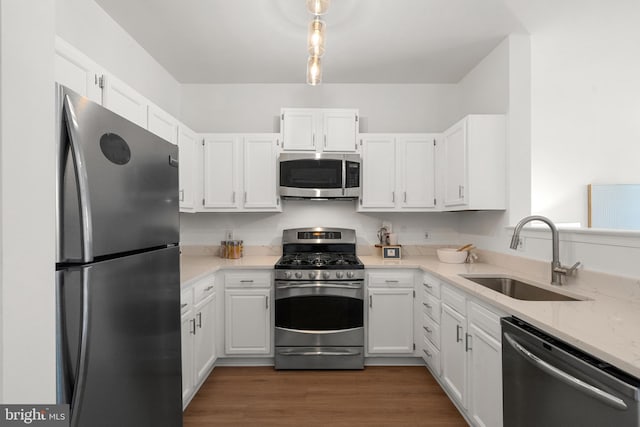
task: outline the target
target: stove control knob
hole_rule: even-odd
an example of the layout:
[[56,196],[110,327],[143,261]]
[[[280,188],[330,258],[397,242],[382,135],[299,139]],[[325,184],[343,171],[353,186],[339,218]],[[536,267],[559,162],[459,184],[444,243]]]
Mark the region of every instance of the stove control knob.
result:
[[288,271],[287,271],[284,273],[285,279],[290,279],[292,276],[292,272]]
[[295,275],[296,278],[298,279],[302,278],[302,272],[296,272]]
[[354,272],[352,271],[348,271],[347,273],[347,277],[349,278],[353,278],[354,276]]
[[325,279],[329,279],[331,275],[330,272],[326,271],[322,273],[323,278]]
[[336,274],[336,278],[340,279],[343,278],[344,274],[342,271],[337,271]]
[[317,273],[315,272],[310,272],[309,274],[309,278],[311,279],[315,279],[317,275]]

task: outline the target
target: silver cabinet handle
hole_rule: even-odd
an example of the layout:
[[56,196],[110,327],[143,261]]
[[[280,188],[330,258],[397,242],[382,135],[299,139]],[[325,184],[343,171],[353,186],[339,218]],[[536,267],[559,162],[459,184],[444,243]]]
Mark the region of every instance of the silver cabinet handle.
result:
[[246,205],[247,201],[247,193],[245,190],[244,194],[243,203],[245,203]]
[[182,189],[183,190],[179,190],[179,201],[184,201],[184,190]]
[[456,325],[456,342],[461,342],[462,340],[461,335],[460,337],[460,333],[462,330],[462,326],[458,325]]
[[509,333],[504,333],[503,335],[507,342],[522,356],[529,360],[532,364],[548,374],[570,386],[601,401],[606,404],[619,410],[624,410],[628,409],[626,403],[621,399],[615,396],[589,384],[569,374],[541,359],[516,341]]
[[205,287],[205,291],[209,291],[213,289],[214,287],[215,286],[212,285],[208,286],[206,289]]
[[460,185],[459,186],[459,198],[462,199],[464,198],[464,186]]
[[236,193],[234,190],[232,193],[232,203],[235,203],[236,201]]
[[431,333],[433,332],[432,329],[428,328],[430,327],[424,326],[423,327],[423,328],[426,332]]
[[392,194],[392,203],[395,203],[395,191],[393,191]]
[[324,135],[324,146],[326,149],[327,145],[327,137],[328,136]]
[[427,303],[423,302],[423,304],[426,308],[431,309],[432,309],[432,305],[431,305]]
[[472,349],[471,345],[470,345],[472,337],[470,334],[466,333],[465,334],[465,351],[471,351]]
[[186,308],[188,304],[186,303],[182,303],[181,305],[181,309],[185,308],[185,306]]
[[407,193],[405,190],[404,195],[404,203],[407,203]]
[[372,295],[370,295],[369,298],[369,307],[372,308]]
[[432,354],[428,351],[425,349],[423,349],[423,352],[428,356],[426,357],[432,358]]
[[202,313],[200,312],[198,313],[197,314],[198,321],[197,324],[198,328],[202,328]]
[[269,296],[265,296],[265,308],[268,309],[269,309]]
[[397,283],[400,281],[398,280],[385,280],[385,283]]
[[190,321],[192,325],[192,328],[190,332],[191,334],[196,335],[196,323],[195,319],[196,318],[190,320]]
[[312,136],[312,144],[315,149],[315,133],[313,133]]
[[65,95],[64,102],[64,111],[69,139],[74,159],[74,165],[78,188],[78,197],[80,208],[80,220],[81,230],[80,234],[82,251],[83,262],[89,262],[93,261],[93,238],[92,215],[91,202],[89,198],[88,178],[85,159],[79,139],[78,133],[78,125],[73,105],[68,95]]
[[431,289],[434,287],[428,283],[423,283],[423,284],[426,288]]
[[242,283],[252,283],[255,281],[251,279],[243,279],[239,281]]

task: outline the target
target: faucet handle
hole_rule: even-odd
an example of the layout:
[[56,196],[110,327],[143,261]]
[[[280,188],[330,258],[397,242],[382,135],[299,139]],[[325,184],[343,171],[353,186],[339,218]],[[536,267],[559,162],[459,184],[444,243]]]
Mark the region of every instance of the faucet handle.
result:
[[561,265],[553,269],[554,272],[559,273],[565,276],[568,276],[573,275],[578,268],[581,264],[581,262],[576,262],[573,266],[569,267],[566,267]]

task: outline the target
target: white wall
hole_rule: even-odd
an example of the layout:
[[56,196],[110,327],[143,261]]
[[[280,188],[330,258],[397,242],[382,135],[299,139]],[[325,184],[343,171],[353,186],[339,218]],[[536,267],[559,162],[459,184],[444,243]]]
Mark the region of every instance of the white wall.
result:
[[52,80],[54,49],[54,0],[1,0],[0,8],[0,227],[2,240],[0,251],[1,335],[2,343],[0,353],[2,383],[0,401],[4,403],[39,403],[46,404],[55,402],[55,351],[54,272],[55,268],[54,203],[54,93]]
[[506,0],[531,33],[532,81],[532,212],[546,215],[558,222],[579,222],[586,227],[587,211],[586,186],[590,183],[640,183],[637,163],[640,155],[640,57],[637,53],[640,40],[640,2],[635,0],[599,1],[563,0],[541,0],[534,2]]
[[[373,244],[377,243],[376,235],[384,220],[392,222],[393,232],[398,233],[399,244],[446,244],[458,242],[458,213],[356,213],[354,202],[344,201],[292,201],[284,200],[283,213],[213,213],[181,214],[181,245],[218,245],[221,240],[225,239],[225,232],[229,230],[234,232],[234,239],[243,239],[246,245],[281,245],[282,230],[288,228],[321,226],[355,228],[359,245]],[[429,238],[425,239],[425,233],[429,233]]]
[[175,117],[179,117],[181,92],[180,84],[97,4],[92,0],[55,0],[55,21],[56,33],[62,38],[120,79]]
[[325,84],[313,87],[305,84],[261,84],[195,85],[183,85],[182,98],[182,120],[197,132],[279,132],[279,116],[281,107],[359,108],[361,118],[360,131],[365,132],[427,132],[442,131],[459,117],[458,85],[396,84]]

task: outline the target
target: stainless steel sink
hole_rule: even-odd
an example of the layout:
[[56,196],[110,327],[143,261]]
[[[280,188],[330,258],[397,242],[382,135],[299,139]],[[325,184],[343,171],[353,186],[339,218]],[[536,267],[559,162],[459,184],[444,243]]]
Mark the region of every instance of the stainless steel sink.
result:
[[580,301],[580,299],[535,286],[524,282],[512,277],[506,276],[460,275],[463,277],[485,287],[515,299],[530,301]]

